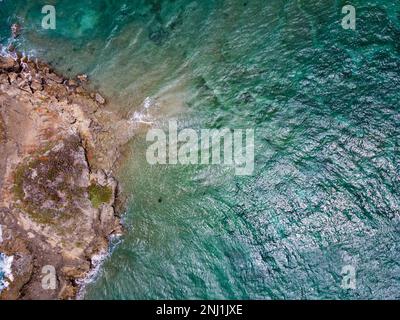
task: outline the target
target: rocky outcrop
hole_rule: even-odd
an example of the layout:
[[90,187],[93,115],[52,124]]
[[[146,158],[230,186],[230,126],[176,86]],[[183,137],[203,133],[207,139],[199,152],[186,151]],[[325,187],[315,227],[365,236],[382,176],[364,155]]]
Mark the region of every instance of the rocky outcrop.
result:
[[[92,268],[92,257],[107,250],[109,237],[122,232],[118,211],[120,195],[119,186],[113,175],[121,148],[130,138],[132,134],[130,123],[105,109],[106,100],[98,93],[93,93],[86,89],[87,76],[74,79],[66,79],[52,70],[50,66],[36,60],[15,55],[0,56],[0,223],[2,230],[0,241],[0,252],[13,257],[12,269],[13,277],[8,288],[0,293],[1,299],[70,299],[76,297],[80,281]],[[55,286],[50,282],[54,270]]]
[[0,71],[19,71],[17,70],[21,67],[20,66],[13,58],[9,57],[0,56]]
[[16,23],[12,25],[11,28],[12,37],[15,38],[19,37],[20,36],[22,27],[18,24]]

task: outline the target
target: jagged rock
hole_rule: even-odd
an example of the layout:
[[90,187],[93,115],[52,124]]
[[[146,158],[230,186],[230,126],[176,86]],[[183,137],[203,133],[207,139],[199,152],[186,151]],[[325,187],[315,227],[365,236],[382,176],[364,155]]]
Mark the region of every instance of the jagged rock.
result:
[[9,47],[8,45],[7,49],[9,52],[14,52],[15,50],[15,45],[11,43],[10,45],[9,43]]
[[[119,155],[119,147],[128,141],[119,139],[115,126],[124,120],[97,105],[106,101],[101,96],[90,99],[90,93],[74,80],[66,80],[51,71],[49,66],[39,61],[34,62],[17,54],[22,66],[12,58],[0,56],[0,223],[4,228],[4,240],[0,245],[0,251],[14,256],[13,271],[15,278],[8,289],[0,293],[0,298],[49,299],[67,299],[74,298],[78,289],[78,280],[85,276],[90,267],[88,263],[94,254],[107,250],[108,244],[107,240],[110,235],[121,233],[122,229],[119,218],[116,214],[117,182],[111,175],[112,169]],[[44,291],[41,285],[41,268],[47,265],[54,266],[57,277],[57,289]],[[87,80],[87,76],[82,76],[80,82]],[[3,214],[2,208],[7,208],[7,214]]]
[[69,79],[67,84],[70,86],[74,86],[74,87],[78,86],[78,85],[77,81],[76,81],[72,79]]
[[85,74],[80,74],[82,75],[78,75],[77,78],[79,81],[83,82],[87,82],[88,80],[88,76]]
[[114,211],[113,207],[107,204],[103,204],[100,208],[100,219],[102,227],[105,228],[112,226],[112,222],[114,218]]
[[43,88],[42,81],[40,81],[36,79],[34,79],[31,83],[30,87],[35,91],[39,91],[43,90]]
[[78,121],[77,120],[71,113],[67,112],[65,114],[65,118],[69,124],[74,124]]
[[79,86],[76,88],[76,92],[79,94],[86,92],[85,91],[83,87]]
[[54,73],[49,73],[47,76],[47,78],[59,84],[62,84],[64,80],[63,78]]
[[67,300],[71,298],[72,297],[76,296],[77,292],[77,288],[71,284],[69,283],[65,284],[64,284],[60,291],[59,299]]
[[112,233],[112,235],[119,236],[123,234],[124,232],[123,226],[121,225],[116,225]]
[[28,81],[25,79],[24,79],[18,83],[18,87],[26,89],[27,85],[28,85]]
[[86,273],[90,270],[90,263],[88,262],[84,262],[86,263],[81,264],[79,268],[76,268],[76,266],[66,266],[62,268],[62,271],[67,277],[72,278],[79,278],[77,279],[84,277]]
[[92,181],[96,181],[99,185],[104,186],[106,186],[108,182],[108,178],[106,174],[103,170],[97,170],[97,171],[91,174],[90,178]]
[[9,57],[0,56],[0,70],[7,71],[14,71],[18,70],[19,66],[18,62],[16,62],[13,58]]
[[106,101],[98,92],[97,94],[96,92],[95,99],[98,103],[102,105],[103,103],[104,105]]
[[14,73],[9,73],[8,76],[9,80],[11,84],[15,82],[16,82],[17,78],[18,78],[18,74]]
[[13,24],[11,27],[12,36],[13,38],[17,38],[21,33],[21,26],[18,24]]
[[0,83],[7,83],[8,81],[8,75],[6,74],[0,74]]

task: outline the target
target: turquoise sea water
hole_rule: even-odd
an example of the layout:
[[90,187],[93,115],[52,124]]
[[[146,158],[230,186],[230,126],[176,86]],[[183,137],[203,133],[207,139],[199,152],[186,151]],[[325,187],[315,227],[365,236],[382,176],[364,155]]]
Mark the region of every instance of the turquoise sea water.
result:
[[[348,2],[328,0],[306,1],[206,0],[134,1],[120,0],[42,1],[2,0],[0,4],[0,39],[3,44],[8,42],[10,24],[19,20],[26,28],[18,43],[19,49],[48,61],[66,74],[88,73],[93,81],[93,87],[103,92],[112,102],[112,108],[126,116],[143,111],[146,97],[153,105],[143,117],[162,127],[170,119],[178,119],[181,128],[255,128],[255,171],[253,176],[237,177],[230,169],[213,166],[149,166],[145,158],[145,132],[139,132],[132,142],[127,160],[119,175],[130,203],[125,217],[126,233],[105,262],[96,280],[87,287],[85,299],[216,299],[301,299],[365,299],[400,298],[400,191],[399,187],[400,83],[400,1],[351,0],[357,11],[356,31],[341,28],[341,8]],[[52,3],[57,7],[57,28],[53,31],[41,29],[41,6]],[[351,265],[356,273],[356,290],[342,288],[342,267]]]

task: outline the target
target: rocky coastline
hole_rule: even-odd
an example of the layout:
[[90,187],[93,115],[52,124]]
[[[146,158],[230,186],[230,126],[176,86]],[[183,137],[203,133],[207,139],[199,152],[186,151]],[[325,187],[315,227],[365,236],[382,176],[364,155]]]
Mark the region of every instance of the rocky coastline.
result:
[[[121,150],[133,135],[132,124],[106,108],[107,101],[100,93],[89,91],[87,76],[81,75],[73,79],[67,79],[57,73],[48,65],[36,59],[30,59],[15,52],[0,55],[0,229],[0,253],[12,259],[12,277],[5,279],[6,286],[0,293],[0,299],[76,299],[82,279],[94,268],[92,258],[108,250],[110,236],[122,234],[123,230],[119,215],[123,210],[120,187],[114,175]],[[54,270],[55,286],[52,280]]]

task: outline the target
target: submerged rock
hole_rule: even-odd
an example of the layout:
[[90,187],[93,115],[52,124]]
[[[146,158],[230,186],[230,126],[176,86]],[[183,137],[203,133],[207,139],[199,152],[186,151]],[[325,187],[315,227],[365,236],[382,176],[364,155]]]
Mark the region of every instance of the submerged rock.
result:
[[16,23],[11,26],[11,31],[13,39],[14,38],[18,38],[16,37],[20,36],[21,32],[22,29],[20,25]]
[[106,100],[98,93],[95,94],[95,99],[98,103],[102,105],[105,104]]

